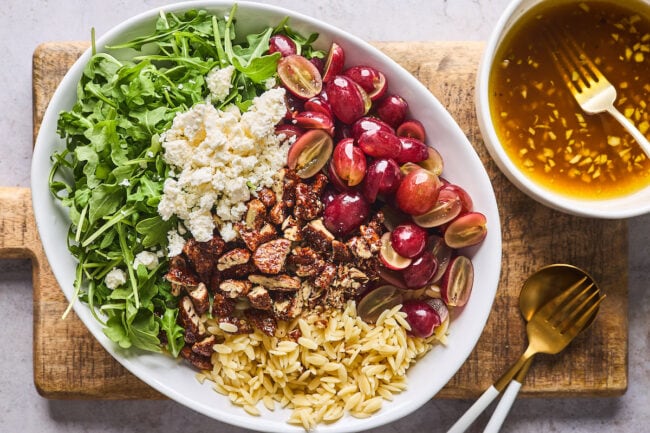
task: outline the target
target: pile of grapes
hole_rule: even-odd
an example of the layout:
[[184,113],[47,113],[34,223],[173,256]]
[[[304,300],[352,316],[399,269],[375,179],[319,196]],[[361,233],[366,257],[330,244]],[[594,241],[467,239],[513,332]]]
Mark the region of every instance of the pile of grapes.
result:
[[[459,250],[481,243],[487,234],[485,215],[473,210],[473,200],[462,187],[449,182],[442,177],[443,160],[438,151],[426,144],[427,137],[423,123],[409,116],[408,102],[402,97],[388,92],[388,80],[382,72],[370,66],[360,65],[345,68],[345,54],[342,47],[333,42],[325,63],[318,58],[309,59],[296,53],[295,44],[286,36],[278,34],[271,38],[269,51],[282,53],[278,65],[278,75],[288,94],[289,107],[286,121],[277,128],[279,132],[296,138],[288,153],[287,165],[305,179],[322,171],[327,173],[331,185],[322,196],[324,206],[323,223],[335,235],[344,238],[366,221],[374,210],[382,209],[389,231],[383,235],[379,258],[381,263],[380,274],[384,283],[364,294],[358,304],[358,312],[366,321],[373,322],[383,310],[402,303],[414,335],[424,337],[431,336],[435,328],[448,318],[448,307],[461,307],[467,302],[473,286],[473,268],[471,260]],[[439,297],[403,298],[405,291],[420,290],[426,287],[437,289]]]

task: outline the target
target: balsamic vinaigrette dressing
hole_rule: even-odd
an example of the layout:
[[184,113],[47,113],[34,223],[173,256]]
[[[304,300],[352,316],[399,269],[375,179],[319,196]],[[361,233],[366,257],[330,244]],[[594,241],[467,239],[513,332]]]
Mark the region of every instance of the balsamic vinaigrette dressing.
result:
[[650,185],[650,161],[630,135],[607,113],[591,115],[583,112],[564,83],[552,60],[546,37],[549,27],[570,34],[616,88],[618,95],[615,105],[645,136],[650,137],[650,5],[634,1],[627,1],[615,4],[595,1],[544,2],[530,10],[507,35],[496,57],[490,77],[490,101],[491,115],[498,135],[512,161],[532,180],[562,194],[575,198],[596,199],[614,198],[632,193]]

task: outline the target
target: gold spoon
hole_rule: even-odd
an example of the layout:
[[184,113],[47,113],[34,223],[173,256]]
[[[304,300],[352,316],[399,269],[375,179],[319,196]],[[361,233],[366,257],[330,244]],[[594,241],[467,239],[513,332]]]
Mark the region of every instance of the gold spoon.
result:
[[[508,383],[517,375],[520,384],[528,370],[533,356],[540,352],[554,354],[565,348],[573,338],[593,321],[598,310],[598,306],[604,297],[599,296],[600,291],[591,276],[575,266],[560,264],[543,267],[527,279],[520,294],[520,308],[524,319],[528,322],[527,329],[529,345],[526,351],[512,367],[493,385],[488,388],[474,404],[450,429],[448,433],[463,433],[474,421],[505,388]],[[505,418],[506,410],[501,421]]]
[[[520,293],[519,305],[522,316],[527,323],[539,309],[561,293],[562,288],[571,286],[575,282],[587,276],[589,281],[596,285],[593,279],[584,271],[574,266],[566,264],[553,264],[543,268],[529,277],[525,282]],[[518,393],[532,363],[532,358],[529,358],[506,388],[483,433],[493,433],[498,432]],[[579,332],[581,332],[591,324],[595,318],[595,312]]]

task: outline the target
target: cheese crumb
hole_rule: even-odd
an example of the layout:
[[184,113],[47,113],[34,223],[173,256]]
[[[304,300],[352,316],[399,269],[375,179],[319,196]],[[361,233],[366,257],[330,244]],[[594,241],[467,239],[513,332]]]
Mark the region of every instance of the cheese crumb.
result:
[[248,111],[242,114],[234,104],[220,111],[210,104],[198,104],[186,112],[177,114],[170,129],[164,133],[161,139],[164,152],[163,158],[173,169],[164,183],[163,194],[157,211],[165,221],[176,214],[195,239],[200,242],[211,240],[215,226],[214,210],[218,218],[221,235],[227,242],[236,236],[236,232],[224,224],[240,221],[246,210],[245,202],[251,198],[250,184],[256,188],[272,187],[276,173],[284,166],[289,145],[275,134],[275,127],[286,114],[285,95],[284,88],[270,89],[254,100]]
[[141,263],[146,269],[151,270],[155,269],[159,263],[158,257],[156,253],[148,251],[142,251],[136,255],[134,259],[133,268],[137,270],[138,267]]
[[206,81],[207,85],[211,93],[212,101],[215,102],[222,102],[229,95],[232,85],[231,81],[235,68],[231,65],[224,68],[214,68],[207,74]]
[[105,279],[105,284],[109,289],[113,290],[125,284],[126,282],[126,273],[122,270],[118,268],[114,268],[106,274]]

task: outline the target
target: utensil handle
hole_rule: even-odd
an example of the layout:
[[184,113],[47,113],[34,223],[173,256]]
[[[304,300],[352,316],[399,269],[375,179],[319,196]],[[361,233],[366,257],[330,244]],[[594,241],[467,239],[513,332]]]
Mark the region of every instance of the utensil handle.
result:
[[609,113],[630,133],[637,142],[648,157],[650,158],[650,143],[646,137],[638,130],[632,122],[613,106],[608,109]]
[[456,422],[448,431],[447,433],[463,433],[490,404],[500,393],[492,384],[476,401]]
[[497,406],[484,431],[484,433],[497,433],[500,429],[515,399],[532,364],[533,358],[531,357],[526,361],[509,384]]
[[486,427],[483,433],[497,433],[500,429],[523,383],[513,379],[508,386],[505,391]]

